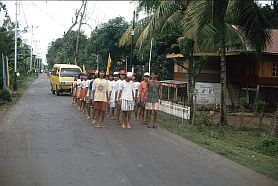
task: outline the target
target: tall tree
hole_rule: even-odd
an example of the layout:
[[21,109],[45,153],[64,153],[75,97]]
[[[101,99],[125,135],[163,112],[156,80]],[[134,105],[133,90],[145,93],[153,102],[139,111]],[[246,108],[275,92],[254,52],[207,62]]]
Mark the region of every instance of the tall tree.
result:
[[[10,16],[9,16],[7,7],[6,6],[3,2],[0,2],[0,11],[1,15],[3,15],[1,22],[0,29],[0,54],[4,53],[4,56],[8,56],[9,62],[10,71],[13,71],[14,65],[14,29],[15,25],[11,20]],[[26,68],[28,65],[28,60],[27,60],[30,56],[30,48],[31,47],[24,43],[20,37],[18,39],[17,37],[18,57],[18,69],[21,75],[23,76],[27,74],[28,68]],[[2,88],[2,75],[0,78],[0,88]],[[10,78],[12,79],[14,75],[12,72]],[[2,72],[2,68],[0,68],[0,75]]]
[[[112,62],[111,69],[114,69],[115,63],[128,53],[128,50],[125,48],[119,48],[118,45],[120,37],[127,28],[128,24],[123,17],[117,17],[112,19],[105,23],[99,24],[91,33],[91,37],[87,38],[82,31],[79,37],[78,52],[78,63],[80,66],[84,64],[87,69],[92,68],[96,69],[96,54],[99,54],[99,59],[102,59],[103,65],[102,64],[99,66],[105,67],[107,63],[108,54],[111,53]],[[74,64],[76,57],[76,51],[78,31],[73,31],[71,30],[65,34],[63,38],[58,38],[49,46],[47,54],[47,60],[50,67],[52,67],[56,63],[65,63]]]
[[247,0],[243,1],[237,0],[206,0],[202,1],[193,1],[190,3],[184,16],[184,22],[190,24],[182,24],[185,33],[190,32],[190,34],[196,35],[204,30],[206,37],[213,38],[215,41],[216,51],[220,49],[221,71],[221,93],[220,124],[225,124],[226,122],[226,49],[228,37],[227,33],[229,29],[233,29],[235,24],[236,28],[235,31],[243,37],[246,45],[253,48],[257,53],[257,60],[265,48],[267,43],[269,43],[271,39],[270,32],[268,29],[268,24],[261,12],[257,4],[252,0]]
[[[200,8],[196,5],[201,5],[207,1],[198,1],[199,4],[194,1],[186,0],[158,1],[160,0],[152,1],[141,0],[143,1],[139,1],[139,9],[144,9],[148,12],[152,12],[147,17],[139,21],[135,30],[137,34],[136,41],[137,39],[136,45],[139,49],[152,38],[158,37],[158,33],[166,33],[172,30],[173,26],[176,25],[180,26],[182,32],[181,36],[185,37],[191,43],[195,43],[191,47],[181,48],[181,50],[188,59],[189,67],[193,67],[193,58],[190,54],[192,55],[194,51],[208,52],[217,51],[223,46],[235,45],[239,45],[243,47],[243,40],[240,33],[231,25],[225,23],[224,17],[226,17],[221,7],[226,5],[224,2],[211,3],[211,5],[218,12],[211,15],[197,15],[202,17],[211,16],[214,24],[224,23],[227,28],[218,31],[217,35],[211,25],[202,23],[202,27],[197,25],[198,21],[198,17],[195,17],[196,12],[194,12],[193,5],[195,9]],[[123,35],[120,42],[121,45],[126,45],[130,44],[131,37],[130,36],[131,27],[129,27]],[[194,88],[190,88],[191,93],[189,93],[189,104],[192,109],[193,107],[193,96]],[[188,72],[190,75],[188,84],[191,85],[188,87],[195,87],[192,83],[193,78],[191,78],[193,68],[189,68]],[[222,70],[222,87],[226,87],[224,86],[225,71]],[[225,99],[222,98],[223,108],[223,112],[225,109]],[[225,64],[223,60],[222,65],[222,69],[225,69]],[[224,88],[222,90],[223,95],[226,93]],[[180,42],[181,47],[186,46],[181,43]],[[225,50],[222,50],[222,54],[224,54]],[[221,112],[223,117],[225,113]],[[221,120],[225,120],[222,116]],[[212,11],[211,6],[209,10]]]

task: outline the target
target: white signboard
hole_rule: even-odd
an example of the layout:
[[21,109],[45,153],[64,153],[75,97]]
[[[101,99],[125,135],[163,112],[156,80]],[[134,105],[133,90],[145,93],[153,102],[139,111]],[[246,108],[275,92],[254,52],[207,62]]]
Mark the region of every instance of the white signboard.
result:
[[[196,90],[197,104],[218,104],[219,106],[220,102],[221,88],[220,83],[208,83],[196,82],[195,89]],[[231,104],[230,99],[227,91],[227,104]]]

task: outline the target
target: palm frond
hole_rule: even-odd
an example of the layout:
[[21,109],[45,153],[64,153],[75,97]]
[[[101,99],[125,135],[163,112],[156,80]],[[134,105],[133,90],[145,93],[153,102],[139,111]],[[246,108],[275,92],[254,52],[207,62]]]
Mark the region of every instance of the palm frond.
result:
[[169,16],[163,25],[161,29],[161,33],[166,33],[170,31],[171,31],[171,29],[175,26],[180,25],[181,15],[182,17],[182,12],[179,10],[175,12],[170,16]]
[[[148,24],[151,19],[152,19],[152,15],[148,16],[138,21],[135,26],[135,40],[137,40],[140,35],[145,28]],[[119,46],[121,47],[131,44],[131,38],[132,40],[131,36],[132,26],[131,24],[126,31],[125,31],[121,37],[119,42]]]
[[138,38],[136,43],[136,47],[141,48],[144,43],[145,42],[149,41],[152,37],[157,37],[157,35],[161,33],[161,29],[168,18],[173,15],[173,14],[176,10],[176,3],[173,1],[162,1],[150,20],[148,24]]
[[237,16],[234,21],[234,24],[238,26],[237,27],[240,33],[245,37],[246,43],[248,46],[253,48],[259,53],[260,53],[266,48],[267,44],[271,42],[271,36],[268,23],[257,4],[252,0],[243,0],[245,1],[236,0],[233,7],[231,7],[233,11],[234,12],[238,12]]
[[139,0],[138,2],[139,4],[137,8],[138,11],[144,11],[148,13],[149,14],[156,10],[160,4],[161,2],[161,0]]

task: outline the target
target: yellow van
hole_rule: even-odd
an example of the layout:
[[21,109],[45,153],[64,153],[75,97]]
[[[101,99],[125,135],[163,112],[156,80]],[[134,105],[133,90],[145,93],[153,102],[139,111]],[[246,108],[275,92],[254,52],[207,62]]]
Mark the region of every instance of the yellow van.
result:
[[53,68],[52,69],[50,77],[50,83],[52,94],[56,94],[58,96],[61,94],[59,93],[67,92],[71,93],[73,92],[72,88],[72,84],[74,80],[74,76],[75,77],[81,74],[81,69],[80,67],[76,65],[62,64],[55,64]]

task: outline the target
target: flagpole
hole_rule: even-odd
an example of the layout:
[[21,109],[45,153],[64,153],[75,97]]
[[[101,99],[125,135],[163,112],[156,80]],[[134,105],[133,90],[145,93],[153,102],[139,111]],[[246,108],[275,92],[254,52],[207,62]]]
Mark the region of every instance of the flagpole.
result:
[[6,89],[7,87],[6,80],[6,76],[5,69],[6,71],[4,56],[2,52],[2,67],[3,81],[3,89]]
[[9,69],[9,61],[7,55],[6,58],[6,75],[7,83],[7,87],[10,88],[10,81],[9,78],[10,80]]
[[126,69],[125,69],[127,72],[127,61],[128,63],[127,59],[127,55],[126,57],[126,61],[125,59],[126,65]]
[[98,53],[96,57],[97,67],[97,72],[99,68],[98,57]]

